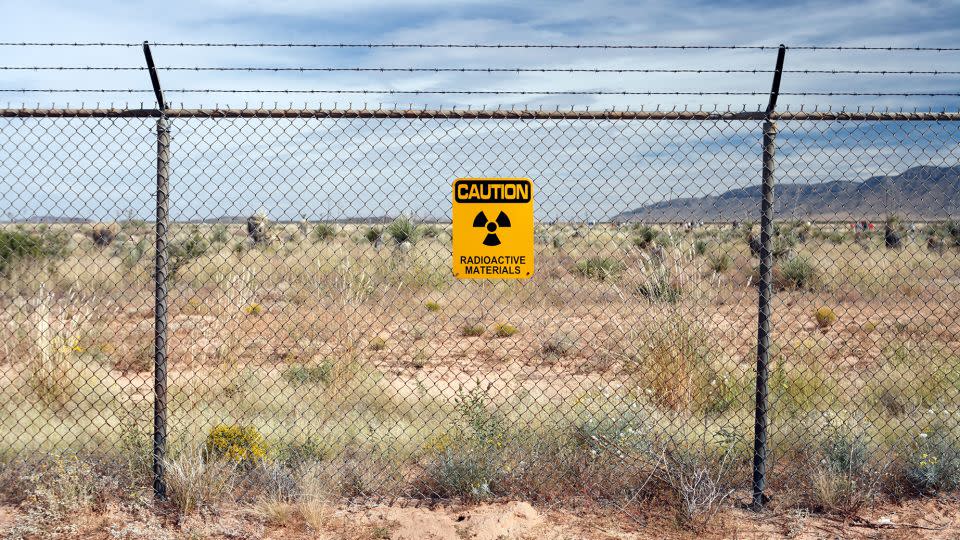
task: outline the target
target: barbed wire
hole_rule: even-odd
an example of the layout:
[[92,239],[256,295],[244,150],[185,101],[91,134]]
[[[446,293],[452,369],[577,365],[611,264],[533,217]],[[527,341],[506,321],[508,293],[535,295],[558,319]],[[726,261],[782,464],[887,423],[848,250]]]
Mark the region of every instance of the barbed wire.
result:
[[[226,43],[202,42],[151,42],[150,46],[167,47],[269,47],[292,48],[465,48],[488,49],[659,49],[682,50],[771,50],[779,48],[779,45],[677,45],[655,44],[539,44],[523,43],[519,44],[501,43],[488,44],[418,43],[245,43],[232,42]],[[809,45],[805,46],[785,46],[791,50],[837,51],[864,51],[941,52],[960,51],[960,47],[896,46],[870,46],[862,45],[854,46]],[[0,46],[28,47],[141,47],[143,42],[0,42]]]
[[[225,66],[162,66],[155,69],[165,71],[213,71],[236,72],[449,72],[520,73],[528,72],[545,73],[634,73],[719,74],[767,74],[776,71],[771,69],[756,69],[734,68],[725,69],[707,68],[532,68],[510,67],[308,67],[304,66],[292,67],[248,66],[229,67]],[[952,70],[861,70],[839,69],[789,69],[781,72],[791,74],[911,75],[960,75],[960,71]],[[148,70],[147,66],[0,66],[0,71],[143,71]]]
[[[416,95],[633,95],[656,96],[767,96],[770,92],[706,91],[619,91],[597,90],[407,90],[385,89],[305,89],[301,90],[285,89],[164,89],[164,93],[231,94],[393,94]],[[778,92],[779,96],[856,96],[879,97],[887,96],[906,97],[960,97],[960,92]],[[153,89],[30,89],[0,88],[0,93],[153,93]]]

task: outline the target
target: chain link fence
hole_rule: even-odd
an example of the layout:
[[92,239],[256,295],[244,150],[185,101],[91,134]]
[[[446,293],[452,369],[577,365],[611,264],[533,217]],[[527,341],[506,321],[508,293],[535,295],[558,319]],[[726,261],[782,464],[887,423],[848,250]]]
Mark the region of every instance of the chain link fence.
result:
[[[805,494],[831,490],[854,501],[860,492],[892,490],[897,477],[925,491],[946,488],[948,466],[960,471],[956,418],[960,391],[958,307],[960,266],[960,117],[948,114],[774,113],[767,171],[776,191],[768,234],[761,234],[764,113],[583,113],[388,111],[168,111],[169,163],[169,227],[157,244],[158,120],[145,111],[5,111],[0,120],[0,190],[5,220],[0,230],[0,307],[2,313],[0,444],[8,460],[72,451],[137,464],[144,476],[156,451],[158,486],[191,454],[223,459],[246,471],[310,471],[332,492],[345,496],[596,498],[637,497],[650,483],[683,484],[706,470],[702,499],[757,485],[757,465],[773,493],[806,484]],[[535,184],[535,275],[520,281],[459,281],[451,275],[450,183],[465,176],[530,177]],[[771,315],[768,332],[758,309],[758,286]],[[771,264],[767,280],[758,263],[764,255]]]

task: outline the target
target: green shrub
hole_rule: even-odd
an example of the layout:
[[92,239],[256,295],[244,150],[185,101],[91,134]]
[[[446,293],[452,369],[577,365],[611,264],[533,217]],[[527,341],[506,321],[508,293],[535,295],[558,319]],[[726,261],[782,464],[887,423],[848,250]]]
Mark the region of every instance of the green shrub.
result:
[[320,462],[327,460],[331,457],[331,452],[330,448],[313,438],[308,436],[305,440],[286,443],[277,450],[277,461],[290,469],[299,469]]
[[44,235],[28,233],[20,231],[0,231],[0,275],[7,275],[11,266],[19,259],[39,259],[49,257],[59,257],[65,255],[67,240],[61,235]]
[[911,445],[906,456],[905,475],[911,487],[919,493],[926,495],[942,492],[954,491],[960,487],[960,447],[950,431],[943,426],[935,426],[928,432],[921,433]]
[[810,456],[812,473],[808,477],[807,504],[817,510],[823,512],[852,515],[865,505],[873,501],[879,489],[885,467],[872,456],[870,451],[871,441],[861,430],[843,426],[831,428],[817,451]]
[[441,307],[439,303],[435,301],[427,301],[425,304],[426,309],[431,312],[436,312],[440,311]]
[[636,228],[636,232],[633,238],[633,242],[635,246],[641,249],[645,249],[651,246],[657,239],[659,235],[658,231],[649,226],[641,225]]
[[422,229],[412,220],[405,216],[400,216],[387,226],[385,233],[393,239],[395,243],[400,244],[405,243],[415,243],[422,234]]
[[489,386],[485,389],[479,385],[467,392],[459,391],[454,401],[460,422],[458,433],[439,438],[427,447],[430,454],[424,470],[429,489],[441,496],[467,498],[480,501],[494,495],[498,483],[506,473],[504,454],[507,444],[508,434],[503,416],[490,405],[488,396]]
[[253,465],[265,459],[267,455],[267,445],[264,438],[254,426],[228,425],[220,424],[210,430],[206,438],[204,455],[204,459],[221,459],[241,465]]
[[330,224],[320,223],[313,228],[312,237],[316,242],[324,242],[336,237],[336,228]]
[[371,243],[375,243],[381,239],[384,233],[382,228],[374,226],[367,228],[364,234],[364,238]]
[[284,370],[283,375],[284,379],[297,384],[316,384],[321,383],[326,384],[331,382],[332,378],[334,365],[332,361],[325,359],[322,363],[315,365],[297,364],[293,364]]
[[617,276],[626,268],[625,264],[617,259],[605,257],[592,257],[583,262],[578,263],[576,267],[577,272],[586,277],[597,279],[603,281]]
[[179,269],[194,260],[204,255],[210,247],[206,239],[198,232],[194,232],[185,238],[180,240],[176,240],[170,243],[168,250],[170,265],[170,276],[175,277]]
[[213,226],[211,236],[211,243],[216,244],[224,244],[228,242],[230,238],[230,235],[227,226],[222,224],[217,224]]

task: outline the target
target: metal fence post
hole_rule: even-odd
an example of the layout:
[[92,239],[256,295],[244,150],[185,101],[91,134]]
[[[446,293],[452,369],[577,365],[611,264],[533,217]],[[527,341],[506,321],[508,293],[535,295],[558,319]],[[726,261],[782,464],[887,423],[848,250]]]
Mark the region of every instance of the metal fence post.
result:
[[159,109],[160,115],[157,121],[157,165],[155,269],[154,275],[155,287],[154,410],[153,453],[153,487],[155,495],[158,499],[166,499],[166,488],[163,465],[167,443],[167,344],[168,332],[167,307],[168,254],[167,250],[169,181],[169,157],[170,135],[165,103],[151,52],[148,43],[144,42],[143,46],[145,57]]
[[153,480],[155,496],[162,499],[166,497],[166,488],[163,475],[163,463],[166,447],[167,399],[167,296],[168,256],[167,250],[169,179],[169,151],[170,137],[167,116],[161,116],[157,121],[157,183],[156,206],[156,249],[155,272],[155,340],[154,393]]
[[778,96],[785,53],[785,47],[780,44],[767,112],[767,117],[763,124],[763,154],[762,177],[760,270],[756,383],[755,429],[753,464],[752,493],[752,508],[761,509],[770,498],[765,494],[768,450],[767,428],[768,420],[770,329],[773,259],[772,245],[773,239],[774,186],[775,155],[777,126],[770,116],[775,109]]

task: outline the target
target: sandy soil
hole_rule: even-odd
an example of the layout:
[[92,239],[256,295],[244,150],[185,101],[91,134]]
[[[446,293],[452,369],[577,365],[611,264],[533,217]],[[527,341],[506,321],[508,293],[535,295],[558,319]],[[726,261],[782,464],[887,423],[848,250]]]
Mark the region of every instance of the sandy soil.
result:
[[[557,540],[576,539],[631,540],[696,538],[700,539],[727,538],[745,539],[788,538],[804,540],[823,539],[937,539],[960,538],[960,501],[937,499],[885,505],[864,512],[856,518],[847,518],[813,515],[796,510],[780,511],[773,509],[758,514],[741,507],[724,508],[705,528],[682,528],[665,511],[654,508],[639,512],[612,508],[548,508],[515,501],[473,505],[376,504],[330,506],[321,526],[311,527],[294,518],[279,524],[265,518],[254,509],[243,507],[222,508],[215,513],[179,518],[165,509],[107,507],[102,512],[74,516],[67,522],[57,524],[58,533],[49,532],[36,537],[111,539],[259,539],[482,540],[534,539]],[[23,514],[17,507],[0,506],[0,533],[10,538]]]

